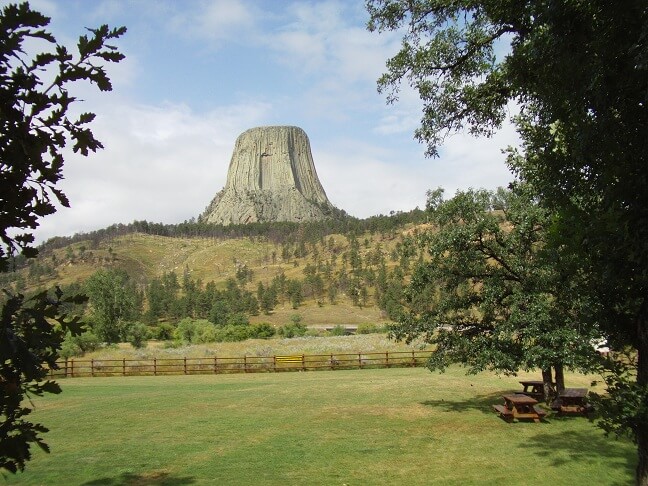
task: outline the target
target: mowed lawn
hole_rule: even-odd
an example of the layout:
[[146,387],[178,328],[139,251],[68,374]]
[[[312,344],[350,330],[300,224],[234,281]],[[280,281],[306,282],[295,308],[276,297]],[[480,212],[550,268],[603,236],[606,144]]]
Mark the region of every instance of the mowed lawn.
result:
[[[499,378],[490,374],[467,376],[457,367],[443,374],[412,368],[396,369],[187,376],[63,379],[63,394],[36,400],[34,418],[52,429],[46,436],[53,453],[36,452],[25,473],[6,477],[6,484],[76,485],[171,485],[200,484],[233,485],[414,485],[521,484],[632,485],[636,451],[630,441],[610,439],[585,418],[549,418],[543,423],[506,423],[496,416],[490,405],[501,402],[502,393],[520,388],[516,378]],[[591,378],[568,375],[568,386],[589,386]]]

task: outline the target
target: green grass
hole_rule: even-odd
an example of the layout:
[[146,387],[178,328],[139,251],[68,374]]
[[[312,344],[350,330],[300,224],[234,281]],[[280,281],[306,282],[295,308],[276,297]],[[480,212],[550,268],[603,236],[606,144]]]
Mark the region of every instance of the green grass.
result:
[[[524,484],[551,485],[632,484],[636,453],[632,443],[605,438],[602,432],[584,418],[550,418],[543,423],[505,423],[492,412],[491,404],[501,402],[501,393],[520,388],[516,378],[499,378],[489,374],[466,376],[456,367],[443,374],[433,374],[423,368],[325,372],[79,379],[64,380],[62,395],[36,400],[34,418],[52,429],[47,435],[52,454],[37,452],[26,473],[8,477],[5,484],[66,485],[178,485],[189,484],[266,485],[330,485],[405,484],[409,485]],[[569,375],[569,386],[589,386],[589,378]]]

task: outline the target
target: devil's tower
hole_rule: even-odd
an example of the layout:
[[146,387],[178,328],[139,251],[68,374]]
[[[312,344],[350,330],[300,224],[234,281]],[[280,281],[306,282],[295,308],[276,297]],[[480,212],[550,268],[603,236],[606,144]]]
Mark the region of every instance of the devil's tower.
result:
[[249,129],[240,135],[236,141],[229,168],[226,185],[215,197],[200,217],[201,221],[225,225],[259,222],[290,221],[295,222],[321,220],[333,217],[341,213],[330,203],[318,178],[315,168],[307,135],[301,128],[290,126],[267,126]]

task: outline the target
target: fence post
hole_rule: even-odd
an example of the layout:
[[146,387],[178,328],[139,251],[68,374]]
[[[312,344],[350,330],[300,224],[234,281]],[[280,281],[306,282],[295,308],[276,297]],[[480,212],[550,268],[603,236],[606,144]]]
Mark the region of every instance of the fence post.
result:
[[153,360],[154,376],[157,376],[157,361],[155,357],[154,356]]
[[185,357],[183,357],[183,370],[184,374],[187,374],[187,358]]
[[68,373],[68,358],[65,358],[64,371],[64,375],[67,379]]
[[362,369],[362,364],[361,353],[358,353],[358,363],[359,369]]
[[71,359],[71,371],[70,376],[73,377],[74,377],[74,359]]
[[244,372],[246,373],[248,372],[247,363],[247,357],[248,356],[244,355]]
[[415,352],[416,351],[412,350],[412,366],[415,367],[416,367],[416,363]]
[[273,371],[276,372],[277,370],[277,366],[276,355],[273,355]]
[[335,368],[333,355],[331,352],[330,359],[330,364],[331,370],[334,370]]
[[301,355],[302,367],[302,371],[306,371],[305,362],[305,355],[303,354]]
[[94,359],[91,359],[91,376],[93,377],[95,376],[94,371]]
[[214,356],[214,373],[217,373],[217,358],[218,357]]
[[389,361],[389,353],[390,352],[386,351],[386,358],[385,363],[387,368],[391,367],[390,366]]
[[125,376],[126,376],[126,360],[124,357],[122,360],[122,375]]

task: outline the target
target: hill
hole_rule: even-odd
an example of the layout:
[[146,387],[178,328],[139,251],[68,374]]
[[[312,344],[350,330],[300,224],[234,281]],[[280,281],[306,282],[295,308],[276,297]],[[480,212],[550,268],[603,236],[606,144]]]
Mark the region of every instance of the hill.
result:
[[293,315],[299,314],[306,325],[316,327],[370,323],[378,324],[390,320],[384,296],[391,282],[405,279],[416,253],[402,251],[411,235],[416,232],[423,218],[421,211],[365,219],[326,223],[249,225],[224,229],[220,227],[189,222],[182,225],[155,225],[144,222],[135,222],[130,225],[117,225],[89,234],[51,240],[41,247],[39,257],[33,260],[16,262],[17,271],[4,275],[3,285],[28,294],[55,286],[78,288],[92,275],[100,269],[124,270],[144,296],[144,311],[147,306],[147,287],[154,281],[172,273],[180,281],[194,280],[201,288],[212,281],[217,289],[224,290],[232,280],[250,294],[258,294],[259,284],[266,288],[279,278],[300,283],[303,296],[296,306],[291,298],[279,296],[272,311],[250,315],[250,322],[268,322],[275,325],[288,323]]

